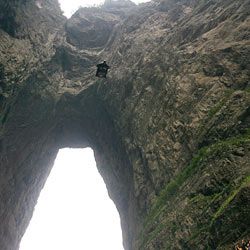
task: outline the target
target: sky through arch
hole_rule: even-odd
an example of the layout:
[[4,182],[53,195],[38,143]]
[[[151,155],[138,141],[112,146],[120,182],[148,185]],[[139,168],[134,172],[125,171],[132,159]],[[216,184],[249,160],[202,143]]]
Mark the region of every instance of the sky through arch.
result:
[[64,149],[60,150],[56,159],[54,166],[40,195],[39,199],[29,226],[21,242],[20,250],[70,250],[98,250],[102,249],[115,250],[123,250],[119,215],[113,202],[109,198],[105,184],[96,167],[93,151],[89,148],[85,149]]
[[[60,5],[62,10],[63,11],[65,16],[69,18],[80,6],[85,7],[89,7],[97,5],[97,6],[100,5],[104,3],[104,0],[59,0]],[[133,0],[133,2],[135,2],[137,4],[150,1],[151,0]]]

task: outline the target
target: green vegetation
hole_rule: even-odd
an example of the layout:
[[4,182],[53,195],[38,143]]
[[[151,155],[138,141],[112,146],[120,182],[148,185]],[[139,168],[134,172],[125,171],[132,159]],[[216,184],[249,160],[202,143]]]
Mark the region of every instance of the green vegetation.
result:
[[199,194],[190,199],[190,203],[191,202],[195,204],[203,204],[204,206],[204,210],[205,212],[208,208],[209,210],[210,205],[214,202],[218,200],[222,195],[222,194],[225,190],[222,191],[208,196],[206,195],[207,196],[200,194]]
[[151,219],[155,217],[160,212],[160,208],[162,208],[171,197],[176,193],[179,188],[187,179],[190,176],[196,171],[196,169],[201,163],[207,153],[208,148],[202,148],[198,153],[192,160],[189,166],[184,169],[180,174],[176,176],[176,178],[171,181],[167,184],[165,188],[160,194],[155,205],[148,218],[151,222]]
[[141,243],[140,249],[142,249],[143,250],[146,244],[156,237],[162,230],[164,227],[165,226],[161,223],[157,225],[157,226],[150,234],[147,238],[143,238],[142,245]]
[[247,141],[250,142],[250,128],[245,135],[241,136],[234,137],[224,141],[220,141],[212,145],[207,147],[201,148],[198,152],[193,158],[188,166],[171,181],[167,184],[163,191],[161,192],[153,209],[152,209],[148,218],[149,219],[154,218],[157,213],[162,206],[166,204],[166,200],[167,202],[176,192],[179,188],[187,179],[189,177],[194,173],[196,172],[198,167],[200,167],[202,162],[210,155],[216,152],[226,151],[233,145],[237,146]]
[[250,184],[250,175],[246,177],[243,181],[241,185],[236,189],[231,191],[231,192],[227,198],[222,204],[214,215],[212,222],[212,223],[219,217],[232,201],[239,192],[241,189]]
[[[201,227],[197,227],[197,229],[193,232],[191,237],[190,237],[189,241],[193,241],[195,239],[204,232],[205,232],[209,231],[218,217],[223,214],[223,213],[228,206],[233,200],[240,191],[241,189],[250,184],[250,175],[246,177],[238,187],[230,186],[230,185],[226,187],[223,191],[217,194],[213,195],[211,196],[213,197],[207,196],[209,197],[202,197],[205,199],[209,199],[211,204],[215,201],[222,197],[226,197],[222,194],[229,193],[229,195],[227,195],[226,198],[222,204],[214,214],[211,219],[211,223]],[[197,196],[191,199],[193,202],[198,201],[196,202],[200,202],[199,198]]]
[[[218,217],[223,214],[223,213],[228,206],[233,200],[240,191],[241,189],[250,184],[250,175],[243,179],[243,180],[240,186],[236,187],[228,186],[225,190],[220,193],[215,195],[210,204],[218,198],[223,197],[223,193],[227,193],[229,188],[232,191],[229,191],[229,194],[224,201],[217,211],[216,211],[211,219],[211,223],[201,227],[197,227],[197,229],[193,232],[191,237],[190,237],[189,241],[192,241],[198,237],[204,232],[208,232],[211,228]],[[209,249],[209,246],[207,246],[207,249]]]
[[[204,161],[210,157],[212,157],[216,154],[221,154],[230,150],[234,146],[239,146],[250,142],[250,129],[248,129],[244,135],[233,137],[223,141],[219,141],[207,147],[201,148],[191,161],[189,165],[172,180],[165,187],[158,197],[154,206],[148,215],[144,223],[144,229],[141,235],[141,246],[142,248],[158,234],[164,227],[164,222],[159,223],[159,216],[163,211],[166,206],[173,196],[177,193],[179,188],[184,184],[187,179],[198,171],[198,169],[202,168]],[[247,177],[243,182],[239,188],[230,191],[231,187],[228,191],[228,187],[220,193],[214,195],[210,197],[204,197],[204,199],[209,199],[210,203],[218,199],[224,193],[229,191],[229,195],[218,210],[214,215],[214,220],[220,216],[223,212],[240,190],[243,187],[250,182],[250,177]],[[147,234],[147,238],[145,238],[146,233],[149,227],[154,224],[160,224],[154,230]],[[193,234],[192,238],[196,238],[201,232],[201,230],[206,231],[210,225],[202,228]],[[200,197],[193,197],[192,200],[193,202],[198,201]]]
[[[209,121],[222,107],[223,107],[235,91],[236,90],[230,89],[229,89],[225,91],[223,99],[216,105],[212,108],[209,111],[207,116]],[[248,93],[250,92],[250,88],[246,88],[246,89],[243,90]]]

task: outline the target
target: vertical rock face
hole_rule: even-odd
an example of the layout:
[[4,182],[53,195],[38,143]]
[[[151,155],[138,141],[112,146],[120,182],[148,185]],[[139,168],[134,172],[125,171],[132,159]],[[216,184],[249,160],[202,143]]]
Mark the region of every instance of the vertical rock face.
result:
[[[249,16],[250,2],[246,0],[241,1],[225,0],[214,1],[170,0],[155,1],[138,6],[133,5],[130,1],[106,2],[102,8],[82,8],[67,21],[62,15],[56,0],[16,0],[8,1],[0,0],[0,210],[0,250],[17,250],[21,238],[28,224],[39,193],[47,178],[59,148],[66,147],[90,147],[94,149],[98,168],[106,183],[110,196],[114,200],[121,217],[125,250],[198,249],[230,249],[237,240],[249,237],[250,167],[250,145],[249,126],[250,122],[249,61]],[[106,80],[95,79],[95,64],[104,59],[111,65],[111,70]]]

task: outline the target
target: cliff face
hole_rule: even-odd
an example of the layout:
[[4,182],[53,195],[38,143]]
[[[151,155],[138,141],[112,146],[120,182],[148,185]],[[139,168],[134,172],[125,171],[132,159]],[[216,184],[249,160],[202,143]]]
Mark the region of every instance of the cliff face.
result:
[[[249,134],[250,114],[249,69],[250,0],[237,1],[229,0],[210,1],[178,0],[154,1],[137,7],[129,1],[115,5],[106,4],[101,8],[80,9],[69,21],[63,17],[56,0],[14,0],[8,1],[0,0],[0,175],[0,250],[16,250],[28,224],[39,193],[46,180],[59,148],[91,146],[94,150],[98,168],[116,205],[121,217],[125,250],[198,249],[230,249],[237,240],[249,236],[250,204],[250,138]],[[106,80],[95,78],[95,65],[105,58],[112,67]]]

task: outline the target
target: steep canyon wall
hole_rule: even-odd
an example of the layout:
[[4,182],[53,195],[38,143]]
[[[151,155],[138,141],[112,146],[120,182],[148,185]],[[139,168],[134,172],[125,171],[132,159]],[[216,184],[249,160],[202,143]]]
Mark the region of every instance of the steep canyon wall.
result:
[[[0,250],[16,250],[28,224],[35,204],[52,166],[58,150],[63,147],[93,147],[98,168],[116,205],[121,217],[124,246],[126,250],[200,249],[231,249],[236,241],[250,236],[250,182],[250,92],[249,88],[250,62],[250,19],[249,15],[250,1],[220,0],[170,0],[154,1],[137,6],[128,0],[112,4],[106,4],[100,8],[81,8],[68,20],[62,15],[57,0],[0,0],[0,243]],[[95,65],[104,59],[112,66],[107,79],[95,78]]]

